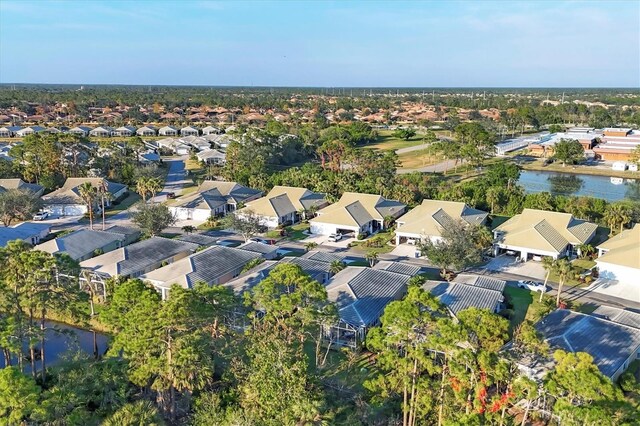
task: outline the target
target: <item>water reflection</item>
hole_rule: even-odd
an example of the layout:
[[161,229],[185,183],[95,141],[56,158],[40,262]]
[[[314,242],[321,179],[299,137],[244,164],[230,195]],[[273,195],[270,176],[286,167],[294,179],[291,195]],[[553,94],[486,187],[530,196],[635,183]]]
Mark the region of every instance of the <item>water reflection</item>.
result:
[[626,188],[625,197],[634,201],[640,201],[640,180],[635,180],[627,179],[626,184],[625,182]]
[[551,188],[551,192],[554,194],[567,195],[571,195],[578,192],[582,187],[584,183],[582,179],[575,175],[557,175],[553,176],[550,176],[546,179],[550,182]]

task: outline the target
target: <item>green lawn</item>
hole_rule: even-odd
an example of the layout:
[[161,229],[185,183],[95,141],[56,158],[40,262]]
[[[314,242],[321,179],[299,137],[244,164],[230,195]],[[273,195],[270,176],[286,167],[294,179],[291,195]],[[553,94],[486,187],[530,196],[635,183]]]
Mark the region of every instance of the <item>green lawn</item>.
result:
[[377,141],[362,146],[365,148],[369,148],[381,150],[395,150],[403,148],[415,146],[423,143],[422,135],[417,135],[407,140],[401,139],[393,136],[393,131],[389,130],[382,130],[378,131],[379,135]]
[[408,168],[410,169],[428,166],[443,161],[442,159],[429,153],[428,149],[423,149],[404,153],[399,155],[398,158],[402,168]]
[[[515,287],[507,286],[504,292],[506,302],[512,305],[513,313],[510,320],[511,326],[511,330],[524,321],[525,319],[531,321],[536,322],[548,312],[548,306],[539,302],[539,294]],[[546,298],[550,296],[545,296]]]
[[572,264],[576,267],[585,270],[590,269],[597,264],[593,261],[588,259],[577,259],[572,262]]
[[288,235],[289,240],[295,240],[297,241],[305,239],[309,236],[303,232],[308,230],[310,226],[309,223],[298,223],[300,224],[293,225],[286,228]]
[[106,209],[106,217],[112,216],[128,209],[136,203],[142,199],[137,193],[133,192],[129,192],[128,196],[121,200],[118,205],[112,205],[110,208]]
[[[391,252],[396,246],[387,244],[386,242],[391,241],[394,237],[394,232],[386,231],[388,232],[380,232],[376,234],[371,236],[364,240],[357,240],[351,243],[354,250],[363,253],[367,253],[374,252],[377,254],[383,254]],[[377,241],[383,242],[384,240],[385,244],[379,247],[374,247],[367,245],[372,243],[370,241]]]

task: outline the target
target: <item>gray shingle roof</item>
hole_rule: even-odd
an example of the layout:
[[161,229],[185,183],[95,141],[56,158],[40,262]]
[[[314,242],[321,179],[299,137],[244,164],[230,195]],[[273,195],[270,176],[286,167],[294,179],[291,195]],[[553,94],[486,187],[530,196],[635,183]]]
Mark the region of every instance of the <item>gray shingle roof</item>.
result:
[[568,245],[568,241],[545,220],[543,220],[534,226],[534,227],[552,246],[556,251],[561,251]]
[[330,263],[323,262],[300,257],[285,257],[279,262],[286,263],[292,263],[300,266],[304,272],[308,274],[315,279],[318,275],[330,272]]
[[358,225],[362,226],[374,220],[373,218],[359,201],[357,201],[345,207],[345,208],[350,215],[356,222]]
[[620,324],[593,316],[562,309],[558,309],[545,317],[535,326],[551,345],[572,352],[587,352],[594,358],[594,362],[603,374],[612,378],[624,363],[640,346],[640,329]]
[[623,309],[601,305],[591,315],[601,318],[620,324],[640,329],[640,313],[631,311],[626,309]]
[[278,247],[274,245],[271,245],[253,241],[249,241],[237,247],[240,249],[245,250],[256,253],[265,254],[269,254],[277,251]]
[[460,274],[454,278],[453,282],[466,284],[484,288],[496,291],[503,293],[506,286],[506,281],[490,277],[479,275],[464,274]]
[[409,277],[401,274],[361,267],[348,267],[335,276],[327,288],[329,300],[337,305],[340,317],[343,321],[355,327],[367,327],[375,325],[378,321],[388,303],[401,297],[405,292]]
[[280,194],[280,195],[268,199],[277,215],[280,217],[286,216],[288,214],[297,212],[289,198],[286,194]]
[[187,275],[187,281],[190,288],[196,283],[202,281],[208,284],[214,283],[219,278],[243,266],[252,260],[261,257],[258,253],[251,252],[234,248],[221,246],[214,246],[195,254],[190,257],[193,271]]
[[331,263],[337,261],[344,262],[345,256],[341,254],[337,253],[320,251],[312,251],[305,254],[304,257],[308,259],[327,263]]

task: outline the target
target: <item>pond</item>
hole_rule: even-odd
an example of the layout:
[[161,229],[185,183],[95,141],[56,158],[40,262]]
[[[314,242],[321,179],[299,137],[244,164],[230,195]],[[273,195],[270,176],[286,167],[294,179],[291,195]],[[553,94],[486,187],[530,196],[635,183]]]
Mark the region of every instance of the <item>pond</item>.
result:
[[636,201],[640,201],[640,180],[618,178],[613,177],[541,171],[529,171],[523,170],[518,181],[519,185],[523,186],[526,193],[549,192],[555,195],[589,196],[604,199],[608,201],[618,201],[626,198]]
[[[47,332],[46,330],[45,348],[46,362],[47,366],[55,365],[62,355],[69,351],[74,351],[81,350],[89,354],[93,354],[94,348],[93,331],[82,329],[65,324],[52,321],[46,321]],[[106,352],[109,339],[107,335],[96,333],[96,342],[99,356]],[[29,361],[25,359],[25,370],[30,371]],[[0,356],[0,368],[4,367],[4,357]],[[14,360],[12,364],[16,365],[18,361]]]

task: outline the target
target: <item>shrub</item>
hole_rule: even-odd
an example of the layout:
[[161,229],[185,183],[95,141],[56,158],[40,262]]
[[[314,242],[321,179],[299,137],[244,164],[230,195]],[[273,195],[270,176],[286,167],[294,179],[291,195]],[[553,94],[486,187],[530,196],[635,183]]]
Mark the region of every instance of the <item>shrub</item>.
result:
[[633,392],[638,388],[638,384],[636,380],[635,376],[631,371],[627,371],[620,376],[619,383],[623,391],[628,392]]

